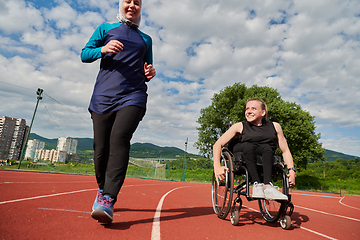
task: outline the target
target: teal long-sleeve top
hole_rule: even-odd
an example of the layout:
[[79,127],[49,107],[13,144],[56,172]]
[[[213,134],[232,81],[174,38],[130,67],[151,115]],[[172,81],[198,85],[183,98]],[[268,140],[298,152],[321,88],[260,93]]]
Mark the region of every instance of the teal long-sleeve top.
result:
[[[82,62],[89,63],[94,62],[101,57],[100,69],[96,81],[88,110],[98,114],[102,114],[118,110],[129,105],[133,105],[146,108],[147,98],[147,87],[146,83],[147,79],[144,73],[144,63],[152,64],[153,60],[152,53],[152,41],[151,37],[141,31],[137,28],[131,27],[123,23],[120,22],[116,23],[102,23],[95,31],[88,42],[82,50],[81,55]],[[117,54],[113,53],[102,55],[100,49],[112,40],[117,40],[123,43],[123,50]]]

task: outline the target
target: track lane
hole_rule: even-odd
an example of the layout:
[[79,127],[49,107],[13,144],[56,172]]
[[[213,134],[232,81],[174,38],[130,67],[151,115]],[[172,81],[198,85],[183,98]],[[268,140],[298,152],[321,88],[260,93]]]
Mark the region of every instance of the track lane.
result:
[[295,205],[295,211],[292,217],[293,228],[287,231],[280,228],[279,223],[271,224],[264,221],[258,211],[257,201],[249,202],[243,199],[243,207],[240,213],[240,226],[232,226],[228,218],[224,220],[219,219],[213,212],[211,200],[211,184],[157,181],[127,178],[119,196],[119,200],[115,205],[114,222],[110,227],[99,224],[90,217],[91,208],[96,192],[96,184],[93,176],[82,176],[72,175],[0,171],[0,185],[1,191],[0,202],[10,201],[18,199],[28,199],[22,201],[0,204],[0,239],[95,239],[102,238],[105,234],[108,238],[137,239],[151,239],[155,211],[162,197],[171,190],[176,189],[164,197],[160,214],[160,239],[182,239],[255,238],[277,239],[281,238],[304,239],[356,239],[360,234],[359,222],[350,219],[359,219],[359,210],[353,208],[360,208],[359,197],[346,195],[343,199],[339,198],[322,197],[299,194],[292,194],[292,200]]

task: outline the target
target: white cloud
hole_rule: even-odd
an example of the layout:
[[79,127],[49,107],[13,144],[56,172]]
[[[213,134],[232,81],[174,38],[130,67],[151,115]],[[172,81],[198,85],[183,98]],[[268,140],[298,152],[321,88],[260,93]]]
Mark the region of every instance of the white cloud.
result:
[[56,26],[59,30],[68,29],[72,26],[77,17],[77,12],[70,5],[65,2],[62,2],[61,5],[60,5],[49,10],[46,9],[44,12],[46,19],[51,21],[51,20],[56,22]]
[[34,28],[38,30],[42,28],[44,24],[43,20],[41,16],[41,12],[29,3],[22,0],[2,0],[0,3],[0,30],[1,30],[8,34],[25,32],[29,30]]
[[[153,37],[154,62],[158,75],[149,84],[149,96],[147,113],[132,141],[149,142],[163,146],[176,146],[184,149],[184,141],[189,137],[188,151],[197,152],[191,145],[197,140],[196,122],[202,109],[209,105],[213,94],[238,81],[249,86],[254,84],[276,88],[284,100],[298,103],[315,118],[319,125],[317,130],[322,133],[324,146],[340,152],[351,152],[348,146],[352,144],[353,154],[360,155],[359,142],[355,136],[360,134],[360,102],[353,99],[359,99],[360,91],[360,42],[359,38],[360,28],[360,6],[354,1],[337,0],[309,2],[299,0],[293,1],[246,1],[230,0],[225,3],[213,0],[189,0],[177,1],[149,0],[143,2],[142,30]],[[91,64],[81,64],[79,54],[97,26],[106,21],[115,22],[118,9],[118,0],[80,0],[74,1],[58,0],[45,7],[37,7],[28,1],[20,0],[0,0],[0,71],[0,102],[9,102],[0,113],[12,117],[22,117],[30,121],[36,98],[35,92],[38,87],[43,88],[48,96],[44,96],[34,128],[35,132],[46,137],[57,137],[64,134],[92,137],[91,123],[87,108],[99,67],[99,61]],[[339,126],[351,129],[342,135]],[[335,129],[341,134],[336,136],[329,134]],[[1,82],[18,84],[22,89]]]
[[359,156],[360,146],[360,139],[357,139],[345,137],[346,138],[334,139],[329,139],[321,140],[323,147],[330,150],[338,151],[345,154],[353,155],[358,157]]

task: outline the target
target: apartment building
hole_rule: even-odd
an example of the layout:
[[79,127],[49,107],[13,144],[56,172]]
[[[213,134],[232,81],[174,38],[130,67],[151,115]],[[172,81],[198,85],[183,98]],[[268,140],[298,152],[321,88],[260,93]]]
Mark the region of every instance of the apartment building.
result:
[[67,154],[76,154],[76,150],[78,142],[79,141],[70,137],[61,137],[57,139],[59,140],[58,141],[57,148],[56,150],[63,151],[67,152]]
[[45,161],[56,162],[60,162],[65,163],[67,157],[67,153],[65,151],[61,151],[53,149],[50,150],[46,149],[37,149],[35,152],[34,161],[36,162],[40,160],[40,159]]
[[53,162],[60,162],[64,163],[67,161],[75,161],[80,162],[80,157],[76,154],[76,150],[78,142],[78,140],[73,139],[70,137],[60,137],[59,139],[58,137],[58,142],[56,150],[54,149],[49,150],[47,149],[39,148],[35,150],[34,158],[33,158],[35,162],[41,160]]
[[14,118],[3,116],[0,120],[0,159],[6,160],[11,159],[19,160],[21,156],[21,153],[29,127],[26,124],[26,119]]
[[31,158],[29,159],[33,160],[35,156],[36,150],[40,149],[44,149],[45,145],[45,142],[40,141],[36,139],[32,140],[30,140],[28,141],[26,150],[24,159]]

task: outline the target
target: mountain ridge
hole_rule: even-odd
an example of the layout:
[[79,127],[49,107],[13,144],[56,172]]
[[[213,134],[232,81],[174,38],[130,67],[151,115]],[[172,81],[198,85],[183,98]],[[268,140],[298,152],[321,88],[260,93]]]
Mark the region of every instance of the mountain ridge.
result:
[[[161,147],[151,143],[142,143],[136,142],[131,145],[130,154],[132,157],[143,158],[171,158],[182,157],[185,151],[176,147],[171,147],[167,146],[165,147]],[[337,160],[335,159],[341,158],[345,160],[354,159],[359,157],[342,153],[336,151],[325,149],[325,157],[327,162],[331,162]],[[45,149],[56,149],[58,139],[49,139],[41,136],[34,133],[30,133],[29,140],[37,139],[37,140],[45,142]],[[93,150],[93,138],[73,138],[78,141],[77,151]],[[198,158],[202,156],[196,154],[186,153],[189,157]]]
[[[165,147],[161,147],[151,143],[141,143],[137,142],[132,144],[130,150],[130,156],[136,158],[174,158],[183,157],[185,151],[176,147],[171,147],[167,146]],[[37,139],[37,140],[45,142],[45,149],[56,149],[58,138],[52,139],[48,139],[38,135],[34,133],[30,133],[29,140]],[[93,138],[72,138],[78,140],[77,151],[84,151],[93,149]],[[186,157],[196,158],[200,158],[201,156],[196,154],[190,153],[186,153]]]

